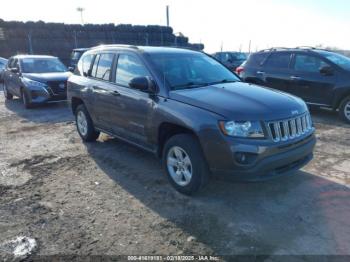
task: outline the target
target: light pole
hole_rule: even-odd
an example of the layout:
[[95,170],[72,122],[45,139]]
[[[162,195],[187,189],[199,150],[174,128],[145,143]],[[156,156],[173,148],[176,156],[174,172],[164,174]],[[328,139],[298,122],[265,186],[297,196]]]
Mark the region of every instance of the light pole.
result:
[[77,7],[76,11],[77,10],[79,13],[80,11],[81,20],[81,24],[84,25],[83,14],[83,13],[85,10],[85,8],[81,7]]

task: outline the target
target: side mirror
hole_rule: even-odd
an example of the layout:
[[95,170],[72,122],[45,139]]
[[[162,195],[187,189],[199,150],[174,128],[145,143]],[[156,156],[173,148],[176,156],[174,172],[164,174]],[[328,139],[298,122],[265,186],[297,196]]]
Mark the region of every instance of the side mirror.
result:
[[156,87],[154,81],[149,77],[136,77],[132,79],[131,79],[129,83],[129,87],[148,93],[155,93],[156,91]]
[[15,74],[19,73],[19,68],[15,67],[13,68],[12,68],[9,70],[13,73],[17,73]]
[[332,67],[328,66],[323,66],[325,67],[320,68],[320,72],[321,74],[326,76],[330,76],[334,74],[334,71]]

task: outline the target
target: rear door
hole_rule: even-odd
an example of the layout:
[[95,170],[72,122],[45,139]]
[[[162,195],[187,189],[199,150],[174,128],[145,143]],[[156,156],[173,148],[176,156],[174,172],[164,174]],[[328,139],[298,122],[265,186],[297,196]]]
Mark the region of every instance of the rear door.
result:
[[320,57],[313,54],[303,53],[296,53],[293,60],[293,68],[292,73],[290,77],[290,93],[291,93],[302,98],[307,102],[311,103],[327,105],[331,105],[332,91],[336,84],[337,78],[337,72],[335,68],[333,68],[333,74],[329,75],[321,74],[320,69],[323,67],[328,66],[333,67]]
[[269,55],[261,68],[257,72],[257,74],[265,86],[280,90],[285,92],[289,92],[289,83],[291,71],[290,66],[292,53],[287,51],[285,52],[273,52]]
[[115,85],[110,81],[112,80],[113,64],[115,57],[115,53],[102,53],[96,56],[92,69],[90,73],[90,79],[88,88],[90,93],[90,100],[89,98],[91,104],[90,109],[97,126],[104,130],[108,132],[112,132],[111,119],[111,112],[115,111],[116,105],[116,98],[119,94],[117,91]]
[[[6,72],[6,81],[7,87],[10,92],[15,95],[20,96],[20,88],[21,84],[20,77],[20,71],[19,63],[17,58],[11,58]],[[16,68],[18,69],[18,73],[15,73],[11,71],[12,68]]]
[[8,90],[8,91],[12,91],[12,89],[10,80],[10,76],[12,73],[10,70],[12,63],[13,65],[14,58],[10,57],[12,58],[9,58],[8,62],[3,73],[4,84],[5,84]]
[[19,59],[16,58],[14,61],[13,66],[13,68],[15,68],[19,71],[16,73],[12,73],[12,80],[13,94],[21,95],[19,94],[21,93],[20,89],[22,85],[21,76],[21,68]]
[[254,53],[250,54],[244,66],[244,70],[240,73],[240,77],[245,81],[249,83],[264,85],[264,83],[262,77],[261,72],[263,72],[262,67],[262,65],[269,55],[271,53],[267,52],[265,52],[261,51],[263,52]]

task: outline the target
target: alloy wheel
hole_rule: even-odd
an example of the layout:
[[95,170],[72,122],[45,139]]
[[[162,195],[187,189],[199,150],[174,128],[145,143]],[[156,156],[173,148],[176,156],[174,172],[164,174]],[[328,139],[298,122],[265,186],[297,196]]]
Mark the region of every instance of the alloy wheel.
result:
[[88,126],[87,119],[84,113],[85,112],[79,111],[77,115],[77,123],[78,129],[82,136],[86,136],[88,131]]
[[344,109],[344,114],[347,119],[350,120],[350,100],[345,104]]
[[171,177],[174,181],[177,184],[181,186],[185,186],[189,184],[191,182],[193,170],[191,160],[189,156],[185,151],[185,150],[180,147],[176,146],[174,146],[168,151],[167,158],[167,167]]

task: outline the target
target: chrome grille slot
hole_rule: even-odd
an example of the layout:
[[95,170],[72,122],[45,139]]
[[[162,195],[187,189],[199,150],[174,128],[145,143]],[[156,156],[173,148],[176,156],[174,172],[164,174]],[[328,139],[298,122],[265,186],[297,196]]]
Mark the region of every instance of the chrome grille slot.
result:
[[312,125],[311,118],[309,112],[304,114],[297,117],[283,120],[282,120],[270,122],[267,123],[268,131],[268,132],[270,136],[274,142],[285,141],[286,141],[310,132],[312,129]]

